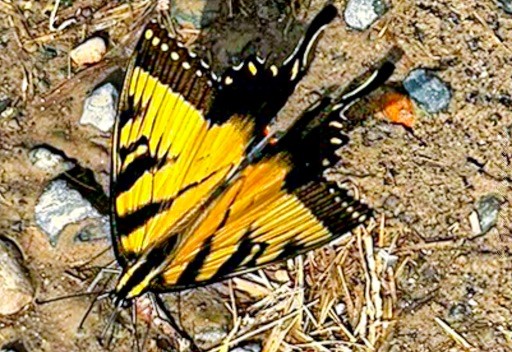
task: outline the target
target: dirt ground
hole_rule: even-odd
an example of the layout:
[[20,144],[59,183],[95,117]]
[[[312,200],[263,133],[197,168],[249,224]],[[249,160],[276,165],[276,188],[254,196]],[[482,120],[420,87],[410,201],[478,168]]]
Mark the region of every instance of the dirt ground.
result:
[[[387,2],[389,9],[371,28],[361,32],[348,29],[341,15],[326,30],[309,73],[291,98],[280,118],[285,122],[307,107],[317,92],[334,85],[345,85],[381,59],[391,47],[398,46],[405,52],[390,83],[397,86],[410,70],[419,67],[432,69],[450,88],[453,96],[447,111],[430,115],[418,109],[412,131],[374,115],[350,134],[350,143],[340,150],[341,160],[332,176],[355,183],[360,193],[376,211],[377,222],[385,219],[384,231],[395,240],[388,252],[399,257],[394,271],[392,309],[382,333],[370,344],[362,340],[349,341],[341,351],[512,351],[512,111],[512,18],[493,0],[393,0]],[[15,241],[21,250],[39,299],[84,291],[94,275],[79,268],[110,245],[107,240],[79,243],[73,237],[85,224],[68,225],[54,248],[34,223],[34,205],[51,178],[29,161],[28,152],[37,145],[50,145],[93,171],[104,187],[108,187],[110,136],[78,123],[86,95],[107,79],[119,83],[126,60],[141,28],[144,1],[121,2],[97,0],[61,1],[58,23],[74,15],[77,9],[91,9],[92,15],[57,32],[48,28],[53,1],[1,1],[0,6],[0,98],[10,98],[10,113],[0,118],[0,234]],[[186,38],[207,55],[217,71],[257,48],[279,60],[292,49],[309,18],[321,8],[324,1],[301,2],[294,20],[288,2],[275,0],[258,1],[234,1],[234,14],[231,19],[227,5],[205,0],[208,16],[203,16],[201,33],[185,25]],[[80,333],[76,328],[91,300],[79,298],[42,305],[35,303],[14,316],[0,318],[0,343],[28,351],[103,351],[97,339],[109,315],[92,313]],[[212,316],[190,318],[193,325],[205,325],[214,320],[221,325],[230,325],[231,313],[223,311],[223,302],[229,307],[228,282],[198,291],[198,297],[180,300],[184,312],[199,306],[219,307]],[[101,62],[85,69],[69,65],[68,52],[97,30],[109,36],[109,52]],[[489,194],[497,194],[502,202],[497,225],[483,236],[473,236],[469,219],[479,198]],[[133,350],[132,340],[126,328],[116,335],[115,351]],[[294,350],[330,351],[330,345],[310,344]],[[269,331],[263,331],[247,340],[265,341]],[[101,266],[113,259],[108,253],[94,265]],[[357,330],[350,318],[345,324],[352,333]],[[346,1],[333,1],[342,13]],[[361,283],[365,278],[357,275],[351,284]],[[147,345],[157,351],[155,339]],[[347,259],[343,270],[351,272]]]

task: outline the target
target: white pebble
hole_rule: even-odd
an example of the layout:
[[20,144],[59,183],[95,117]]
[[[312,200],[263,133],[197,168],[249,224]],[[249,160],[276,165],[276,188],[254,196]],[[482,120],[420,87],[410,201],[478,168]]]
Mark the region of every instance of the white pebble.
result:
[[29,152],[29,158],[33,165],[42,170],[48,173],[53,174],[58,174],[70,170],[74,166],[72,162],[66,160],[60,155],[53,152],[46,148],[42,147],[39,147],[34,149]]
[[100,37],[95,37],[88,39],[84,42],[76,47],[69,53],[70,57],[75,64],[79,66],[97,63],[97,62],[101,61],[107,50],[107,45],[104,39]]
[[108,83],[91,92],[93,93],[85,100],[83,112],[80,120],[80,124],[84,125],[88,124],[92,125],[103,132],[107,132],[111,130],[114,124],[116,115],[116,105],[118,96],[118,92],[112,84]]
[[382,15],[385,11],[385,7],[384,3],[380,0],[349,0],[347,4],[345,9],[344,16],[345,21],[349,27],[359,30],[363,30],[366,29]]
[[84,199],[78,191],[70,188],[64,180],[57,180],[50,183],[39,198],[35,206],[35,222],[49,237],[50,243],[55,245],[61,231],[69,224],[78,222],[87,218],[101,218],[101,214],[93,207],[88,200]]
[[20,254],[14,252],[18,250],[11,243],[0,241],[0,297],[3,297],[0,301],[0,315],[11,315],[20,311],[32,301],[34,290],[30,281],[27,275],[26,269],[24,269],[19,261]]

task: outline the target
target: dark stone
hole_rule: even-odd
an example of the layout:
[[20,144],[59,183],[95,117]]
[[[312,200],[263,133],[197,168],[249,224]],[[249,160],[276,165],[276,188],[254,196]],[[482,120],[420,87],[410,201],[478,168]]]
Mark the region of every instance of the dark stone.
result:
[[498,0],[501,6],[506,13],[512,14],[512,0]]
[[491,194],[481,197],[477,204],[476,209],[480,223],[481,233],[484,234],[490,230],[496,223],[498,218],[499,211],[501,207],[501,202],[498,196]]
[[404,87],[412,98],[424,108],[428,113],[435,113],[447,108],[451,99],[451,92],[444,82],[432,72],[425,69],[416,69],[411,71],[403,83]]

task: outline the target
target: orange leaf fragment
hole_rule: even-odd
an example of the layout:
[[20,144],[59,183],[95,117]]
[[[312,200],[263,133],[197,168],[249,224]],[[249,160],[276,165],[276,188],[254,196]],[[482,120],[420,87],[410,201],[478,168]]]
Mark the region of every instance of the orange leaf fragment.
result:
[[415,121],[414,107],[410,99],[406,96],[402,94],[395,92],[391,92],[386,94],[382,98],[382,107],[383,112],[387,119],[394,123],[400,124],[406,127],[412,128]]

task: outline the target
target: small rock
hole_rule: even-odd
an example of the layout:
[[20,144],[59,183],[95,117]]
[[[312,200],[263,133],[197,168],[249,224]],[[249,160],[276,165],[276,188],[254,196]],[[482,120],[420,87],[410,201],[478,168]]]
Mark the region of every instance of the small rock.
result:
[[239,346],[232,349],[231,352],[261,352],[262,350],[262,348],[260,344],[254,343],[248,343],[241,346]]
[[224,340],[227,335],[226,331],[218,327],[215,327],[205,328],[198,332],[194,333],[194,338],[197,342],[199,344],[203,346],[206,345],[208,346],[210,343],[215,342],[214,346]]
[[432,265],[427,263],[425,263],[420,269],[421,275],[423,278],[433,283],[438,281],[439,274],[437,269]]
[[7,130],[15,131],[19,131],[21,128],[19,121],[15,118],[11,118],[5,125]]
[[385,200],[383,205],[386,209],[393,210],[399,207],[400,205],[400,198],[395,195],[391,194]]
[[3,119],[8,119],[13,117],[16,116],[17,112],[17,109],[13,107],[7,107],[0,113],[0,117]]
[[22,266],[19,260],[21,256],[17,248],[12,244],[6,241],[0,241],[0,297],[3,297],[0,301],[0,315],[11,315],[17,313],[32,301],[34,290],[30,281],[26,271]]
[[451,98],[451,92],[445,83],[433,73],[424,69],[417,69],[410,72],[406,79],[403,82],[404,88],[408,91],[409,95],[429,113],[435,113],[447,108]]
[[70,57],[75,64],[79,66],[97,63],[102,59],[105,54],[107,50],[107,43],[103,38],[99,37],[94,37],[87,40],[73,49],[69,54]]
[[482,234],[482,230],[480,224],[478,216],[478,212],[474,211],[470,214],[469,218],[470,224],[472,231],[473,235],[478,235]]
[[12,101],[10,98],[4,97],[0,99],[0,114],[1,114],[11,105]]
[[219,14],[222,8],[223,1],[219,0],[176,0],[171,2],[171,10],[172,16],[181,26],[190,27],[201,29],[209,26]]
[[90,124],[103,132],[108,132],[113,127],[116,115],[116,104],[118,96],[118,92],[112,84],[108,83],[93,91],[89,97],[85,100],[83,113],[80,119],[80,123],[83,125]]
[[347,309],[346,305],[343,303],[339,303],[335,305],[334,308],[337,316],[340,316],[346,313]]
[[451,323],[456,322],[463,321],[467,316],[471,314],[471,308],[469,307],[465,304],[459,304],[453,305],[450,309],[448,314],[447,321]]
[[264,21],[270,22],[273,21],[278,21],[280,14],[279,8],[276,6],[258,6],[256,10],[258,18]]
[[78,191],[70,188],[64,180],[56,180],[49,184],[37,201],[35,208],[35,218],[36,224],[49,236],[50,244],[55,245],[60,233],[67,225],[89,218],[101,218],[100,214],[87,200],[82,197]]
[[359,30],[364,30],[366,29],[381,16],[386,12],[386,6],[382,0],[349,0],[346,6],[344,14],[344,19],[348,26],[354,29]]
[[512,1],[510,0],[498,0],[501,6],[506,13],[512,14]]
[[491,194],[482,197],[478,202],[476,207],[476,211],[478,215],[479,222],[481,231],[481,234],[488,232],[497,222],[499,211],[501,207],[501,203],[499,198],[495,195]]
[[29,153],[29,158],[33,165],[40,169],[41,169],[48,173],[56,175],[69,170],[74,167],[74,163],[68,161],[62,156],[44,147],[39,147],[32,149]]
[[58,53],[57,49],[51,46],[43,45],[41,49],[41,53],[44,58],[48,60],[50,60],[58,56]]
[[170,8],[170,4],[171,0],[157,0],[157,3],[156,10],[162,12],[168,12]]
[[27,349],[23,343],[24,342],[19,341],[16,341],[9,343],[2,346],[0,350],[0,352],[27,352]]
[[97,223],[89,225],[80,230],[76,237],[76,239],[82,242],[87,242],[100,240],[107,239],[111,239],[110,233],[111,229],[110,218],[107,216],[103,216]]
[[476,307],[478,304],[478,302],[477,301],[473,299],[469,299],[467,303],[468,303],[468,305],[472,307]]

